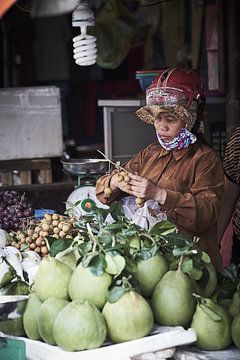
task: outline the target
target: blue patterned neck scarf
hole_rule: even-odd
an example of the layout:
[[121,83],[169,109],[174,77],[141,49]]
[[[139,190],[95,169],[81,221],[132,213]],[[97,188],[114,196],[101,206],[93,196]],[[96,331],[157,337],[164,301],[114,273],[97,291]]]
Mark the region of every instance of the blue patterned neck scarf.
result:
[[164,149],[168,151],[173,150],[177,151],[188,147],[191,144],[195,143],[197,139],[196,136],[189,131],[185,128],[182,128],[175,138],[169,142],[167,142],[163,141],[158,133],[156,133],[157,135],[158,140],[160,144]]

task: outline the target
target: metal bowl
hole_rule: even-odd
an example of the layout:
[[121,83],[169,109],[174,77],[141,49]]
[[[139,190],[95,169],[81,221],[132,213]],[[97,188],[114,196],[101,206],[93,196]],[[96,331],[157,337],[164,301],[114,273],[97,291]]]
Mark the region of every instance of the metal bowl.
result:
[[15,312],[15,318],[17,315],[21,316],[25,308],[26,301],[28,300],[29,296],[27,295],[0,295],[0,321],[8,319],[9,315]]
[[106,173],[109,169],[109,161],[106,159],[73,159],[69,158],[71,159],[62,159],[61,161],[64,171],[65,172],[69,174],[78,175],[87,175],[102,174]]

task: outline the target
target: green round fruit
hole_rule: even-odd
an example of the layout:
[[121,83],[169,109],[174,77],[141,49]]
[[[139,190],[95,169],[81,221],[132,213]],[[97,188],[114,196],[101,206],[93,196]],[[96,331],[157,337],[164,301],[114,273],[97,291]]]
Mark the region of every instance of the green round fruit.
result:
[[40,263],[39,268],[35,277],[34,284],[34,290],[41,301],[45,301],[47,299],[51,297],[55,297],[62,298],[67,300],[69,299],[68,288],[69,281],[73,271],[69,266],[56,259],[49,256],[42,259]]
[[64,306],[68,304],[68,301],[64,299],[52,297],[46,300],[41,304],[38,319],[38,329],[41,337],[43,341],[49,344],[55,345],[56,343],[53,334],[53,328],[56,317],[60,311]]
[[121,296],[117,301],[112,303],[108,302],[105,305],[102,311],[104,317],[107,325],[107,330],[109,338],[115,343],[118,343],[131,340],[140,338],[145,336],[149,334],[153,326],[153,314],[150,306],[148,303],[141,295],[134,291],[130,291]]
[[231,334],[233,342],[234,343],[236,347],[240,349],[240,311],[239,313],[235,315],[232,321],[231,328]]
[[201,303],[197,305],[195,314],[194,314],[191,326],[196,332],[197,336],[196,344],[200,349],[208,351],[213,351],[222,350],[226,348],[230,345],[232,341],[231,332],[231,317],[227,310],[220,305],[216,304],[213,300],[204,298]]
[[180,270],[174,271],[169,271],[165,273],[154,289],[151,301],[154,315],[156,321],[159,325],[170,326],[179,326],[188,327],[192,319],[193,314],[195,310],[196,304],[195,300],[193,296],[193,290],[191,281],[189,277]]
[[31,293],[29,296],[24,314],[23,315],[23,323],[24,329],[28,337],[34,340],[41,340],[41,337],[38,328],[38,318],[40,310],[41,302],[36,293]]
[[101,310],[106,302],[107,297],[108,289],[111,284],[112,280],[112,276],[106,272],[99,276],[95,275],[91,272],[90,268],[86,267],[83,267],[81,263],[75,268],[70,279],[68,291],[69,291],[69,295],[72,300],[87,300],[96,306]]
[[100,311],[92,304],[87,301],[75,300],[65,306],[58,314],[54,322],[53,333],[56,344],[66,351],[77,351],[97,348],[101,346],[105,340],[106,336],[106,325],[103,317]]
[[157,253],[156,255],[146,260],[141,260],[137,262],[137,269],[134,275],[138,281],[139,283],[142,294],[145,297],[150,297],[156,285],[162,277],[168,270],[168,264],[164,257],[161,254]]

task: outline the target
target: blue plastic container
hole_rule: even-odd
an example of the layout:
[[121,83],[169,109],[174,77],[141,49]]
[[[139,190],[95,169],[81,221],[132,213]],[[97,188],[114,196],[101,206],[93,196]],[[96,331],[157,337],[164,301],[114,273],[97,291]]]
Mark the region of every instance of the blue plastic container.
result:
[[42,220],[40,219],[44,218],[44,216],[46,213],[51,214],[57,213],[55,212],[57,211],[50,209],[36,209],[35,211],[34,218],[35,216],[35,220]]
[[136,73],[135,77],[138,81],[141,89],[145,94],[145,92],[148,86],[150,86],[154,78],[162,72],[162,70],[148,70],[146,71],[136,71]]

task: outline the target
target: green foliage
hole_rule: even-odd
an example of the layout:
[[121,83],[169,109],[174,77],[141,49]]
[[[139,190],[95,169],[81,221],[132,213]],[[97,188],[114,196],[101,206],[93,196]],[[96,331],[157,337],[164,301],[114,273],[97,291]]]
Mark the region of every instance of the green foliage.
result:
[[[198,239],[186,235],[178,231],[177,226],[169,221],[158,222],[151,229],[143,229],[125,217],[121,203],[116,201],[112,203],[110,207],[106,209],[94,207],[92,212],[79,217],[74,225],[77,231],[77,235],[74,240],[64,239],[47,238],[50,249],[50,255],[55,256],[60,252],[65,250],[70,246],[76,248],[79,255],[78,263],[82,262],[84,267],[89,267],[92,273],[96,275],[100,275],[107,272],[113,276],[113,283],[110,292],[110,297],[115,298],[126,291],[126,285],[122,291],[123,285],[122,279],[131,278],[132,286],[137,289],[138,283],[134,277],[137,267],[138,260],[147,260],[156,255],[157,252],[163,255],[167,261],[171,270],[177,269],[181,257],[181,270],[204,287],[208,280],[208,274],[205,270],[205,266],[210,262],[209,256],[204,252],[200,250],[197,243]],[[69,214],[73,214],[77,204],[69,204]]]

